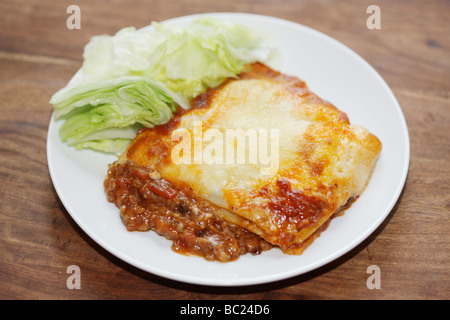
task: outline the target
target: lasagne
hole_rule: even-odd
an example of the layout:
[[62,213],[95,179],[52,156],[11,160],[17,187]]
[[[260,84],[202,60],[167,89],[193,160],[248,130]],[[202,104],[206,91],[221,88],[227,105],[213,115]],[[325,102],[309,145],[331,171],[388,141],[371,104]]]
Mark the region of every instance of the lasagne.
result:
[[153,231],[173,241],[172,248],[178,253],[199,255],[208,260],[231,261],[246,253],[258,254],[275,246],[288,254],[300,254],[325,229],[332,218],[342,213],[362,193],[370,179],[381,150],[380,140],[362,126],[350,124],[347,115],[309,90],[306,84],[300,79],[277,72],[260,63],[255,63],[247,66],[237,79],[229,79],[193,99],[189,110],[178,110],[167,124],[140,130],[124,154],[114,163],[110,165],[104,185],[108,200],[116,204],[124,224],[129,231]]

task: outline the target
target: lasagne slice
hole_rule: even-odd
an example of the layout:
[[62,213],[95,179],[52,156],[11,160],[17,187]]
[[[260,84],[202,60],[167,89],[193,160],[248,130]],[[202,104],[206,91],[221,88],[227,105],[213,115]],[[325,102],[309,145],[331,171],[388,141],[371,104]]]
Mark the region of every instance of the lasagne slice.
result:
[[231,261],[248,252],[257,254],[274,246],[289,254],[300,254],[326,227],[332,216],[342,212],[364,191],[381,151],[381,143],[376,137],[361,126],[350,124],[347,115],[309,90],[304,81],[277,72],[260,63],[255,63],[246,67],[237,79],[229,79],[192,100],[192,109],[177,111],[169,123],[150,129],[142,129],[120,159],[110,166],[105,184],[108,199],[120,208],[122,220],[129,230],[153,230],[173,241],[173,250],[200,255],[209,260]]

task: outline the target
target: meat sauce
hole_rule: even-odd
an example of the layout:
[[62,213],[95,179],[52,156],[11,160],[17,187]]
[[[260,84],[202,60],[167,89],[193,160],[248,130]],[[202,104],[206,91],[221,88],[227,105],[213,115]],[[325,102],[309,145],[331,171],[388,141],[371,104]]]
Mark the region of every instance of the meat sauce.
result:
[[275,194],[270,194],[264,187],[260,192],[260,193],[271,200],[268,203],[268,209],[273,212],[276,217],[278,217],[278,225],[289,224],[295,224],[298,230],[317,221],[321,214],[323,209],[327,204],[314,197],[308,196],[297,190],[292,189],[289,181],[284,179],[279,179],[276,183],[279,191]]
[[238,226],[226,222],[214,214],[215,206],[204,200],[196,199],[186,190],[177,190],[168,182],[162,179],[153,179],[151,170],[128,161],[126,162],[117,162],[109,166],[108,174],[104,182],[104,186],[108,201],[112,202],[119,208],[122,220],[128,231],[147,231],[152,230],[168,239],[173,241],[172,248],[176,253],[200,255],[207,260],[215,260],[223,262],[236,260],[239,256],[248,253],[257,255],[273,246],[258,236]]

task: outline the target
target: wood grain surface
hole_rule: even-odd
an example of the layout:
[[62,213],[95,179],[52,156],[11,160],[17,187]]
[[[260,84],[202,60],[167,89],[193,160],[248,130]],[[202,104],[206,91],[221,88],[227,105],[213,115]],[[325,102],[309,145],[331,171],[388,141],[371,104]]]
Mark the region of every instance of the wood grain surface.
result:
[[[358,299],[450,299],[450,142],[450,1],[373,0],[333,1],[268,0],[212,1],[193,0],[181,1],[152,0],[148,1],[100,1],[0,0],[0,181],[0,298],[5,299]],[[46,153],[46,137],[52,109],[48,102],[52,94],[65,85],[81,65],[83,48],[93,35],[115,32],[125,26],[143,27],[151,22],[200,12],[242,12],[263,14],[286,19],[314,28],[340,41],[358,53],[378,71],[392,89],[402,108],[408,125],[411,145],[411,158],[408,179],[399,200],[385,222],[362,244],[336,261],[306,274],[278,282],[250,287],[220,288],[189,285],[161,278],[137,269],[118,259],[100,247],[77,226],[58,199],[48,172]],[[66,28],[67,6],[75,4],[81,8],[81,30]],[[368,30],[366,8],[373,3],[381,8],[381,29]],[[78,265],[81,271],[81,289],[68,289],[66,282],[69,265]],[[369,265],[379,265],[381,273],[381,288],[371,290],[366,286]]]

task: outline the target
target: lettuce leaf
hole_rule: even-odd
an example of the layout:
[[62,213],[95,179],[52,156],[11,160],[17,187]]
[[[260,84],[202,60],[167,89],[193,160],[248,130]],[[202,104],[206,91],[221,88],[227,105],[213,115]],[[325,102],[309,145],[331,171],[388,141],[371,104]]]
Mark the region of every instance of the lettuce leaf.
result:
[[101,151],[106,153],[121,154],[125,151],[129,144],[131,143],[132,139],[113,138],[115,139],[110,139],[90,140],[88,141],[75,143],[74,145],[77,150],[86,149],[92,149],[97,151]]
[[[101,82],[94,85],[87,84],[73,89],[76,93],[70,91],[61,97],[57,96],[52,99],[55,109],[54,118],[65,120],[60,129],[59,133],[61,140],[79,148],[88,147],[103,151],[113,152],[113,145],[117,146],[117,143],[105,143],[100,140],[117,139],[133,139],[138,129],[144,126],[151,127],[169,121],[176,106],[173,100],[157,87],[141,79],[131,78],[125,78]],[[85,142],[92,140],[97,142],[89,144]]]
[[103,35],[93,37],[84,50],[82,68],[66,87],[54,94],[50,101],[54,108],[54,117],[65,121],[60,130],[60,136],[62,140],[78,148],[91,148],[103,151],[117,150],[134,136],[138,127],[152,127],[169,121],[177,106],[188,109],[190,99],[200,94],[209,88],[219,85],[224,79],[238,76],[245,64],[260,61],[274,68],[279,63],[280,57],[273,40],[258,30],[251,29],[242,25],[211,18],[202,18],[182,27],[168,24],[153,22],[151,27],[138,30],[132,27],[122,29],[113,36]]

